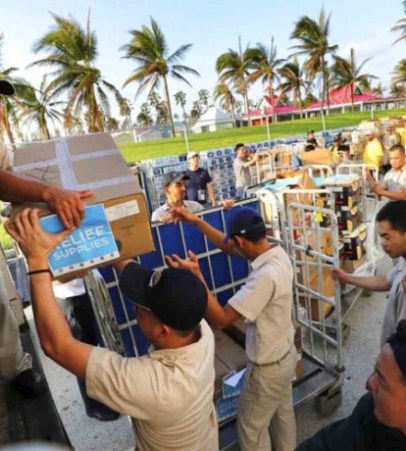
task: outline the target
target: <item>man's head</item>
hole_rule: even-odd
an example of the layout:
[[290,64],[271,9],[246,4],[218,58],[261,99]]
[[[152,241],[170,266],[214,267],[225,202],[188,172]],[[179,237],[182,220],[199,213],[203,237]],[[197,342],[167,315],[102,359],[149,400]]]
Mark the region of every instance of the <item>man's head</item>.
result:
[[189,336],[196,330],[205,314],[207,306],[207,291],[205,285],[193,274],[189,271],[177,268],[169,268],[155,272],[134,262],[127,265],[120,276],[120,288],[123,294],[135,304],[139,326],[146,337],[158,348],[168,348],[175,341]]
[[200,158],[198,153],[194,151],[189,151],[187,155],[187,160],[189,168],[193,171],[198,169],[200,161]]
[[314,130],[310,130],[308,131],[307,132],[307,138],[309,139],[313,139],[314,137]]
[[186,188],[184,182],[190,178],[187,175],[179,172],[170,172],[163,175],[163,181],[164,191],[167,197],[168,203],[175,204],[181,202],[185,199]]
[[266,226],[260,214],[254,209],[246,207],[236,207],[231,210],[227,220],[227,227],[228,231],[227,238],[233,241],[234,245],[241,254],[250,260],[254,255],[256,246],[266,240]]
[[367,129],[365,132],[365,135],[368,141],[372,141],[375,137],[375,131],[371,129]]
[[392,168],[396,170],[400,170],[405,164],[405,149],[403,145],[397,144],[396,144],[389,149],[389,161]]
[[383,249],[390,257],[395,258],[402,256],[406,256],[406,200],[397,200],[386,203],[378,213],[376,218],[377,224],[377,230],[381,240],[381,245]]
[[248,154],[248,152],[243,143],[239,143],[235,146],[235,150],[234,148],[237,157],[242,158],[246,157]]
[[390,337],[378,356],[375,367],[375,371],[369,378],[367,382],[367,388],[371,393],[373,397],[375,406],[374,411],[375,416],[379,421],[387,426],[400,429],[406,434],[406,320],[401,320],[397,328],[397,332]]

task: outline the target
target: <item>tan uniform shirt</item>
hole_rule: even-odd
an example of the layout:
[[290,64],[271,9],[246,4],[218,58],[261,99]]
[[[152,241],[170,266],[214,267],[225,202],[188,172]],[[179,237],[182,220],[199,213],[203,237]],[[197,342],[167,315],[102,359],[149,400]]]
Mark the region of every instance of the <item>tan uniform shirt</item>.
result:
[[202,320],[201,327],[201,337],[199,341],[188,346],[176,349],[157,350],[139,358],[126,358],[106,349],[96,348],[92,351],[86,371],[86,380],[87,392],[89,396],[100,401],[115,410],[131,416],[137,441],[137,451],[175,450],[180,451],[211,451],[218,450],[218,428],[216,414],[213,402],[214,382],[214,336],[207,323]]
[[244,286],[227,302],[246,319],[246,353],[249,360],[257,364],[265,364],[274,362],[283,357],[292,345],[294,332],[291,317],[293,295],[292,291],[293,269],[289,258],[285,251],[278,245],[262,254],[253,261],[251,265],[253,269]]
[[394,192],[398,192],[406,190],[406,164],[399,170],[390,169],[384,176],[383,184],[385,188],[389,191]]

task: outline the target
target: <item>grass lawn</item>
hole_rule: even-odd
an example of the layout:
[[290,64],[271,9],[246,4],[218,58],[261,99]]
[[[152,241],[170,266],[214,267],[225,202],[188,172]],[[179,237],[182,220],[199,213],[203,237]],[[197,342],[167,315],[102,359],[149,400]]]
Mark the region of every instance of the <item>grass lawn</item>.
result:
[[[261,126],[249,127],[206,133],[190,135],[189,140],[191,149],[198,151],[227,147],[233,147],[237,142],[250,143],[258,142],[267,140],[267,133],[266,126]],[[138,162],[138,161],[172,155],[180,155],[186,153],[186,147],[183,137],[178,137],[173,139],[169,138],[141,143],[136,143],[118,144],[127,162]],[[316,118],[288,121],[270,125],[271,139],[301,134],[305,134],[307,130],[312,129],[316,131],[322,130],[320,117]],[[361,120],[370,118],[371,112],[356,112],[358,113],[338,114],[330,115],[326,120],[326,129],[332,129],[358,125]],[[374,118],[391,116],[406,115],[406,109],[392,110],[374,111]]]

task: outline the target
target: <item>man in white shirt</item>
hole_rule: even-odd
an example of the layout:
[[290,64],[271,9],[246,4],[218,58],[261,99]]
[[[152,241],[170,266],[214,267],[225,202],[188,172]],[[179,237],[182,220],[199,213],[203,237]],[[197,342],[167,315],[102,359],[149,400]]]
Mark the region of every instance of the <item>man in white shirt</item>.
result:
[[236,180],[236,198],[239,199],[244,196],[244,190],[252,185],[251,177],[250,172],[250,167],[257,163],[258,155],[256,154],[251,155],[245,147],[243,143],[240,143],[235,146],[235,151],[236,155],[233,163],[233,167]]
[[[277,451],[293,451],[296,446],[296,429],[292,398],[292,379],[295,371],[297,354],[293,342],[294,331],[291,318],[293,293],[292,288],[293,270],[289,257],[280,246],[270,244],[267,239],[265,223],[256,210],[245,207],[235,207],[230,213],[228,220],[228,237],[212,227],[201,218],[194,215],[185,209],[177,209],[174,213],[177,218],[195,225],[218,247],[231,254],[243,256],[251,262],[252,271],[245,284],[228,302],[224,308],[220,305],[208,289],[208,308],[206,316],[213,327],[225,328],[240,318],[244,318],[246,322],[246,352],[248,363],[245,382],[240,401],[238,416],[238,429],[240,449],[244,451],[271,450],[271,444]],[[167,262],[170,266],[187,268],[204,281],[195,255],[189,251],[189,261],[182,260],[177,256],[167,257]]]
[[375,181],[372,177],[368,177],[371,188],[373,192],[390,200],[399,200],[406,199],[406,165],[405,150],[404,146],[400,144],[396,144],[389,149],[389,162],[392,168],[385,174],[382,185]]
[[88,395],[117,411],[131,416],[135,432],[138,451],[170,450],[175,451],[218,451],[218,432],[216,415],[213,402],[214,382],[214,335],[203,318],[207,307],[207,292],[203,283],[187,270],[169,268],[155,272],[129,260],[117,263],[115,267],[120,273],[120,287],[124,295],[135,304],[138,326],[155,348],[148,355],[132,358],[127,358],[108,350],[80,342],[73,337],[65,318],[53,295],[51,274],[48,268],[48,257],[53,248],[63,241],[70,232],[66,231],[56,234],[48,234],[41,229],[37,209],[26,209],[11,224],[7,223],[7,230],[20,245],[27,259],[30,277],[34,316],[42,348],[46,355],[77,376],[85,380]]
[[185,173],[175,172],[171,172],[163,175],[163,185],[165,194],[167,199],[165,204],[153,211],[151,218],[151,222],[168,222],[171,218],[170,213],[173,208],[181,207],[185,207],[194,213],[203,210],[203,206],[198,202],[189,200],[185,200],[186,190],[185,181],[190,179]]

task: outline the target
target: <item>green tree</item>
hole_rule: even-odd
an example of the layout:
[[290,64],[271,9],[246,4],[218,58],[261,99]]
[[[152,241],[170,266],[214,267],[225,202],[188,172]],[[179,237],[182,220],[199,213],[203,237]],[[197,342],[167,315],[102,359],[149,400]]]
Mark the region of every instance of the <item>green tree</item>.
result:
[[357,65],[353,48],[351,48],[349,60],[334,55],[334,63],[331,69],[333,86],[340,88],[350,85],[352,111],[354,111],[354,90],[356,86],[366,89],[370,89],[370,83],[372,79],[376,79],[377,77],[368,73],[362,73],[363,68],[365,65],[371,58],[367,58],[359,65]]
[[122,128],[127,129],[128,129],[132,128],[131,116],[131,112],[132,108],[129,100],[123,97],[122,97],[119,102],[119,110],[120,114],[124,119],[123,123],[122,124]]
[[149,104],[145,102],[141,104],[139,115],[138,113],[137,118],[137,123],[143,125],[150,127],[152,123],[152,119]]
[[296,22],[294,30],[289,38],[299,40],[300,44],[291,47],[297,50],[296,55],[306,55],[307,58],[304,64],[304,69],[308,74],[311,81],[313,81],[317,74],[321,73],[323,85],[322,88],[322,103],[321,107],[323,110],[325,102],[329,111],[329,98],[328,93],[329,89],[328,82],[328,67],[326,59],[328,54],[334,54],[338,46],[329,44],[330,22],[331,13],[327,17],[322,7],[318,21],[316,21],[307,16],[303,16]]
[[59,107],[64,106],[66,102],[54,100],[47,89],[47,77],[43,76],[39,90],[35,88],[26,82],[21,83],[22,87],[18,91],[16,97],[16,101],[19,107],[20,111],[18,119],[26,123],[29,127],[34,124],[38,129],[40,131],[41,139],[46,140],[51,139],[48,123],[50,121],[54,127],[56,122],[60,122],[64,115],[60,112]]
[[236,123],[235,109],[236,107],[236,100],[232,92],[229,87],[226,83],[220,83],[215,86],[213,96],[213,100],[216,101],[218,100],[220,104],[220,107],[230,113],[231,113],[235,127]]
[[372,91],[375,95],[383,97],[386,89],[383,85],[382,82],[379,82],[376,86],[372,88]]
[[171,126],[172,135],[174,138],[175,134],[172,112],[169,93],[168,76],[171,76],[176,79],[182,81],[191,86],[187,79],[182,75],[183,73],[199,76],[197,71],[189,67],[179,64],[193,44],[184,44],[171,54],[169,54],[169,48],[165,37],[157,22],[151,17],[151,29],[144,25],[141,30],[133,30],[129,32],[132,36],[130,43],[123,46],[122,48],[125,52],[125,57],[135,61],[138,65],[124,83],[124,86],[135,81],[139,83],[137,94],[138,95],[149,86],[149,92],[159,88],[161,81],[163,82],[166,102],[168,110],[168,115]]
[[395,67],[392,78],[391,83],[391,93],[397,93],[392,95],[400,96],[398,95],[403,92],[403,96],[406,92],[406,59],[402,59]]
[[251,126],[251,120],[248,103],[248,90],[251,82],[249,78],[250,72],[252,68],[252,60],[249,58],[248,47],[242,52],[241,39],[239,37],[239,43],[238,50],[229,49],[229,50],[218,57],[216,61],[216,69],[219,76],[219,82],[224,83],[231,82],[233,85],[236,92],[242,96],[244,103],[245,111],[247,115],[249,125]]
[[394,27],[392,27],[391,31],[396,32],[400,32],[400,37],[393,43],[396,43],[406,39],[406,0],[403,1],[404,17],[401,19],[399,19]]
[[[249,76],[249,80],[253,83],[260,79],[265,88],[271,93],[272,103],[275,97],[274,87],[274,83],[279,81],[278,69],[284,60],[277,58],[277,49],[274,43],[274,39],[272,36],[270,47],[268,48],[261,43],[257,43],[256,47],[247,49],[247,58],[251,61],[252,71]],[[273,109],[276,106],[272,104]]]
[[174,97],[176,105],[181,107],[183,114],[183,118],[185,121],[187,116],[186,113],[185,109],[186,101],[186,93],[183,92],[183,91],[179,91],[174,94]]
[[207,110],[209,106],[209,100],[210,96],[209,91],[205,89],[202,89],[198,91],[198,102],[199,100],[201,114],[204,114]]
[[50,81],[47,89],[52,97],[57,97],[65,93],[68,99],[65,111],[65,125],[69,128],[69,122],[84,112],[89,132],[97,132],[104,131],[103,115],[110,116],[110,104],[108,93],[112,94],[119,105],[121,99],[121,95],[117,88],[103,78],[99,69],[94,66],[98,54],[96,33],[90,28],[90,10],[85,30],[73,17],[66,19],[55,14],[51,13],[55,23],[47,33],[34,44],[33,49],[34,53],[47,52],[48,55],[34,62],[30,66],[50,67],[54,70],[49,75],[54,78]]
[[303,69],[300,65],[297,57],[294,57],[294,59],[285,63],[278,71],[279,75],[284,79],[279,85],[278,89],[279,88],[282,94],[292,95],[294,104],[299,106],[301,114],[301,117],[303,117],[303,103],[301,90],[306,88],[306,83],[303,76]]
[[[14,148],[15,145],[15,141],[12,129],[12,122],[16,123],[17,119],[17,115],[15,99],[13,97],[2,95],[0,95],[0,103],[3,107],[2,110],[2,114],[0,114],[0,137],[4,133],[6,134],[9,142]],[[4,40],[3,34],[0,34],[0,79],[6,79],[13,82],[12,73],[18,69],[14,67],[3,68],[2,51]]]

